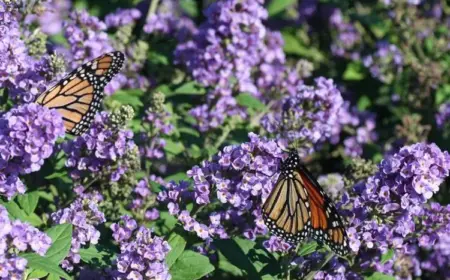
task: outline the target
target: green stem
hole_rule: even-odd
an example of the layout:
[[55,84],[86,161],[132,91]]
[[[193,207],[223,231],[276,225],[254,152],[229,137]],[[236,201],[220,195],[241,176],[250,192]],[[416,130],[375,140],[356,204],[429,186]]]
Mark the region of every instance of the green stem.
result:
[[425,53],[423,51],[422,47],[416,42],[415,44],[414,42],[414,46],[413,44],[415,50],[417,54],[421,60],[425,60],[427,59]]
[[147,21],[151,15],[155,14],[158,6],[159,0],[152,0],[150,5],[148,14],[147,15]]
[[214,147],[217,151],[223,143],[227,138],[230,133],[235,129],[236,123],[233,119],[232,119],[229,124],[224,127],[221,135],[217,141],[216,142],[214,146]]
[[97,183],[97,178],[94,178],[94,179],[86,184],[83,184],[84,188],[83,193],[87,193],[86,192],[96,181]]
[[[83,191],[83,193],[86,193],[87,189],[91,186],[97,181],[97,178],[96,178],[91,181],[84,185],[82,186],[86,186],[85,187]],[[65,204],[63,207],[64,208],[68,207],[70,204],[71,203],[77,198],[75,196],[74,200],[71,201]]]
[[86,185],[84,191],[85,191],[92,185],[97,181],[97,178],[94,179],[88,183]]
[[260,122],[262,117],[272,109],[272,106],[277,102],[273,101],[270,101],[266,106],[266,108],[261,112],[253,117],[250,121],[250,127],[255,127],[260,126]]
[[2,88],[1,90],[0,88],[0,92],[2,96],[2,104],[0,105],[6,105],[8,100],[8,90],[6,88]]

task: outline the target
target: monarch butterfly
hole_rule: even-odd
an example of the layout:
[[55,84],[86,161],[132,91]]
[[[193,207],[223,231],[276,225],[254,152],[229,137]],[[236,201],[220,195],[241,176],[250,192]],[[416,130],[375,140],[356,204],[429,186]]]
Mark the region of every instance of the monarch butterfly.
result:
[[66,132],[75,135],[81,135],[88,129],[95,115],[101,108],[101,102],[103,98],[103,90],[107,83],[119,72],[123,65],[124,61],[124,56],[122,52],[116,51],[115,52],[107,53],[77,68],[37,98],[36,103],[49,108],[57,110],[62,116],[64,123]]
[[344,255],[348,253],[348,240],[344,225],[335,207],[330,199],[323,191],[318,183],[306,168],[300,163],[300,159],[296,151],[290,151],[289,156],[282,164],[280,174],[276,184],[263,205],[262,209],[264,222],[272,233],[290,243],[300,242],[307,237],[311,237],[320,242],[324,242],[337,254]]

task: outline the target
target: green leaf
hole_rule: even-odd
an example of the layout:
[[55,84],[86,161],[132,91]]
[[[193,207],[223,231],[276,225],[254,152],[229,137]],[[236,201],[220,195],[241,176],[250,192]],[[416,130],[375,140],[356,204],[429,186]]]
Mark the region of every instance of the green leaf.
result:
[[371,102],[370,98],[365,95],[364,95],[360,97],[358,101],[357,106],[360,111],[364,111],[365,110],[371,106]]
[[54,201],[54,197],[53,194],[46,192],[42,191],[38,191],[39,196],[44,199],[50,202],[53,202]]
[[249,108],[256,109],[254,110],[260,111],[264,110],[266,107],[260,100],[248,93],[240,93],[236,98],[237,101],[239,105]]
[[325,57],[324,56],[319,50],[315,48],[310,46],[306,47],[301,44],[298,38],[297,38],[289,33],[285,32],[282,32],[284,42],[285,42],[284,46],[284,50],[286,54],[296,55],[307,58],[315,62],[320,62],[324,61]]
[[434,40],[431,38],[429,37],[425,39],[424,44],[426,51],[431,54],[436,49],[435,46]]
[[297,1],[295,0],[272,0],[269,4],[267,8],[269,16],[272,16],[277,14],[283,11],[290,6],[291,6]]
[[360,62],[352,62],[348,64],[347,65],[346,69],[343,74],[343,79],[349,81],[357,81],[361,80],[365,78],[364,72],[364,68]]
[[72,233],[72,224],[61,224],[52,227],[45,232],[50,236],[52,240],[52,244],[46,253],[45,257],[50,262],[58,264],[67,256],[69,252],[71,247]]
[[208,257],[202,255],[193,251],[185,250],[169,270],[172,276],[172,280],[194,280],[199,279],[211,272],[214,271],[214,267],[209,261]]
[[124,90],[120,90],[116,91],[114,95],[118,94],[121,95],[133,96],[140,97],[144,96],[144,91],[140,89],[122,89]]
[[172,215],[169,212],[165,211],[160,211],[160,218],[157,220],[151,223],[155,230],[155,233],[159,235],[164,235],[171,231],[175,227],[178,222],[178,220]]
[[171,92],[171,90],[169,86],[165,84],[161,84],[163,85],[160,85],[153,90],[153,92],[160,92],[165,94],[166,96],[170,96]]
[[32,213],[33,213],[37,206],[39,198],[39,193],[35,191],[36,192],[32,192],[17,196],[17,200],[20,206],[25,212],[25,213],[29,215]]
[[89,246],[91,247],[80,249],[80,256],[82,260],[86,263],[96,267],[106,267],[112,263],[112,262],[116,257],[115,253],[99,245],[94,246],[94,245]]
[[216,240],[214,243],[218,249],[220,253],[219,258],[219,268],[226,271],[230,272],[237,276],[242,276],[245,272],[250,279],[260,279],[258,272],[246,254],[254,247],[255,243],[249,240],[242,240],[238,238],[232,239]]
[[179,129],[177,130],[181,133],[190,135],[196,137],[200,137],[200,133],[196,130],[189,127],[182,127],[178,128]]
[[18,205],[18,204],[13,201],[8,201],[10,202],[4,202],[2,203],[5,208],[6,208],[10,218],[14,219],[18,219],[24,221],[27,215],[26,214]]
[[46,258],[41,256],[34,253],[27,253],[18,255],[24,258],[28,261],[27,266],[28,267],[34,269],[41,270],[65,279],[72,279],[70,276],[57,265],[51,262]]
[[202,86],[197,83],[193,81],[183,84],[174,90],[173,93],[168,94],[168,96],[180,94],[189,95],[202,95],[206,93],[206,91]]
[[149,182],[150,186],[150,190],[154,193],[158,193],[162,190],[162,186],[160,184],[153,181],[151,181]]
[[49,180],[52,179],[59,178],[63,179],[62,178],[67,176],[67,171],[63,171],[61,172],[55,172],[45,177],[45,179]]
[[381,264],[383,264],[392,259],[394,255],[394,251],[392,248],[390,249],[385,253],[381,256],[381,261],[380,259]]
[[369,280],[393,280],[396,278],[393,276],[384,274],[380,272],[375,272],[369,276],[364,277],[364,279]]
[[166,66],[170,64],[170,59],[165,55],[161,53],[154,51],[150,51],[148,57],[149,61],[156,65],[162,65]]
[[317,242],[313,241],[308,243],[302,245],[302,246],[299,251],[298,255],[301,256],[305,256],[310,254],[316,251],[316,250],[318,246]]
[[219,261],[218,268],[223,271],[236,277],[241,277],[245,276],[245,271],[240,268],[236,266],[231,262],[219,251],[218,253],[218,257]]
[[42,219],[36,214],[35,213],[31,213],[30,215],[24,217],[23,220],[23,221],[27,222],[36,227],[38,227],[42,225],[43,223]]
[[436,99],[435,104],[438,105],[439,105],[446,102],[450,100],[450,84],[443,84],[436,92]]
[[133,107],[134,109],[138,109],[144,105],[140,99],[140,98],[143,94],[143,91],[136,89],[132,90],[120,90],[113,94],[109,99],[117,101],[124,105],[129,105]]
[[215,155],[216,153],[217,155],[218,149],[219,148],[212,146],[208,146],[210,147],[206,147],[206,149],[208,153],[209,157],[211,157]]
[[179,154],[185,150],[185,148],[181,142],[174,142],[174,141],[170,139],[166,139],[166,144],[164,148],[165,151],[169,153],[174,155],[178,155]]
[[196,1],[192,0],[180,0],[180,6],[182,9],[182,10],[186,12],[190,17],[195,18],[198,16],[198,13]]
[[179,234],[175,232],[173,233],[172,233],[168,240],[168,242],[171,248],[170,252],[167,254],[166,259],[166,263],[169,267],[170,268],[180,256],[183,252],[186,245],[186,241],[183,236],[179,235]]
[[138,180],[142,179],[146,177],[147,177],[147,173],[144,171],[138,171],[134,173],[135,178]]
[[26,279],[42,278],[48,275],[49,273],[45,271],[37,269],[33,269],[31,272],[31,273],[28,274]]
[[193,144],[188,148],[188,152],[190,156],[194,159],[200,158],[202,156],[203,152],[201,148],[197,145]]
[[47,278],[47,280],[60,280],[60,277],[57,275],[53,274],[49,274]]
[[64,152],[63,151],[59,151],[56,155],[55,157],[56,161],[54,164],[54,170],[64,170],[65,172],[65,167],[66,157]]
[[167,176],[167,177],[163,179],[168,182],[173,181],[178,182],[182,180],[187,180],[188,178],[185,172],[178,172],[178,173]]
[[7,210],[8,213],[11,219],[15,220],[16,219],[20,220],[24,222],[27,222],[34,226],[39,226],[43,223],[39,216],[37,216],[34,212],[29,215],[26,214],[24,210],[21,209],[17,203],[13,201],[8,201],[10,202],[0,202]]
[[66,37],[65,38],[61,32],[60,33],[53,35],[50,36],[51,41],[58,44],[59,45],[63,45],[67,47],[70,45],[68,43]]
[[279,263],[272,254],[258,244],[253,241],[237,237],[229,240],[216,240],[215,244],[218,249],[219,257],[219,263],[218,267],[222,270],[227,272],[234,276],[241,277],[245,276],[250,279],[273,279],[275,275],[279,275],[281,271]]

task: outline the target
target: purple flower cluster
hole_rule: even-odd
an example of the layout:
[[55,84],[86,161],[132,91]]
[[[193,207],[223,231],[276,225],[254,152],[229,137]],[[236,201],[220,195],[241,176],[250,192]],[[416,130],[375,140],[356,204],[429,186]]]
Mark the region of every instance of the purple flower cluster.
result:
[[431,203],[430,208],[424,208],[423,212],[420,217],[420,223],[418,226],[420,232],[420,236],[418,239],[418,245],[421,250],[417,250],[417,255],[415,256],[420,262],[421,269],[425,272],[437,273],[446,277],[446,278],[450,277],[450,264],[449,235],[450,231],[449,227],[450,221],[450,205],[443,206],[437,203]]
[[26,270],[27,260],[16,255],[20,252],[32,251],[42,256],[44,256],[52,242],[51,238],[44,233],[26,223],[24,223],[18,220],[12,221],[9,219],[7,210],[4,206],[0,205],[0,279],[23,279],[23,272]]
[[108,94],[112,94],[122,88],[140,89],[144,91],[148,89],[150,83],[148,78],[140,74],[143,70],[149,47],[147,42],[143,40],[133,40],[133,30],[135,27],[137,22],[142,16],[141,12],[137,9],[120,9],[110,14],[105,17],[105,23],[108,28],[108,31],[115,31],[113,35],[110,38],[111,44],[116,50],[120,50],[125,53],[126,60],[124,67],[121,72],[117,74],[113,80],[105,86],[105,92]]
[[[265,36],[266,30],[261,21],[267,18],[267,13],[264,9],[261,1],[239,1],[230,0],[228,1],[220,1],[213,4],[206,10],[205,14],[208,18],[206,23],[200,27],[197,37],[192,41],[178,47],[177,54],[181,60],[185,63],[195,79],[203,85],[208,86],[220,85],[219,91],[225,91],[218,94],[229,95],[232,90],[232,86],[229,82],[231,76],[236,75],[238,86],[241,91],[248,91],[255,94],[257,90],[251,79],[251,69],[259,60],[258,54],[259,46],[262,42]],[[221,46],[228,39],[228,44]],[[188,53],[190,56],[183,56]]]
[[64,34],[70,46],[70,51],[72,56],[71,65],[72,68],[76,68],[82,63],[95,58],[105,53],[113,50],[110,40],[106,31],[107,25],[96,17],[89,15],[86,11],[75,11],[70,14],[70,21],[66,22],[64,28]]
[[29,67],[29,59],[25,45],[21,38],[20,28],[16,9],[11,5],[9,5],[2,1],[0,4],[0,84],[3,88],[3,83],[9,80],[13,81],[14,77],[20,74]]
[[177,1],[169,0],[163,0],[156,11],[148,16],[145,24],[143,29],[145,33],[151,34],[170,35],[175,37],[179,42],[183,42],[191,36],[196,33],[197,29],[194,23],[191,19],[187,17],[182,15],[182,11],[180,6]]
[[445,127],[446,123],[447,124],[450,117],[450,103],[445,103],[440,105],[438,113],[435,116],[437,126],[441,129]]
[[142,135],[143,140],[145,144],[141,149],[141,154],[150,159],[159,159],[164,157],[164,149],[166,142],[163,136],[168,135],[173,131],[174,127],[171,123],[171,115],[164,106],[164,95],[161,93],[154,93],[152,103],[150,107],[146,111],[146,115],[144,121],[149,127],[147,135]]
[[351,132],[350,135],[345,136],[343,141],[345,154],[350,157],[361,156],[363,152],[363,144],[372,143],[378,139],[378,136],[375,130],[376,126],[375,115],[372,113],[360,111],[355,107],[350,109],[350,102],[344,102],[344,104],[338,114],[339,124],[333,128],[331,143],[336,144],[339,142],[341,133],[343,131]]
[[278,93],[277,91],[289,91],[289,85],[296,84],[301,81],[294,69],[290,69],[285,65],[286,59],[283,49],[284,45],[284,41],[281,33],[274,31],[266,30],[264,40],[259,45],[258,51],[259,53],[259,61],[257,61],[257,68],[252,71],[256,73],[252,74],[255,85],[248,86],[255,91],[250,91],[246,89],[247,92],[251,92],[262,99],[267,101],[273,93]]
[[24,33],[20,25],[22,18],[18,12],[18,8],[12,3],[6,4],[3,0],[0,4],[0,88],[9,89],[9,95],[14,99],[21,102],[31,102],[41,92],[45,89],[45,85],[44,80],[35,69],[37,61],[29,55],[25,42],[21,39]]
[[263,242],[263,246],[270,252],[283,252],[285,253],[292,249],[292,245],[286,242],[280,238],[275,236],[271,236],[269,239]]
[[[360,183],[354,186],[351,197],[344,195],[344,208],[353,209],[346,214],[350,216],[350,226],[347,231],[350,241],[350,246],[353,251],[358,252],[358,259],[366,267],[372,267],[379,271],[389,273],[397,273],[396,266],[400,260],[406,258],[411,262],[418,262],[418,248],[430,248],[439,239],[438,237],[449,233],[448,223],[450,219],[446,214],[447,209],[437,204],[432,204],[429,209],[425,203],[439,190],[439,186],[449,174],[450,166],[450,156],[447,152],[443,152],[434,144],[419,143],[401,148],[399,152],[385,159],[380,163],[378,172],[364,183]],[[394,259],[384,263],[380,263],[380,257],[390,249],[394,250],[395,254]],[[418,271],[410,271],[411,275],[420,275]]]
[[226,117],[231,116],[239,116],[244,119],[247,115],[243,109],[238,106],[236,99],[230,96],[226,96],[219,99],[211,110],[210,104],[204,104],[196,107],[190,110],[190,114],[196,119],[196,124],[199,131],[204,132],[214,128],[216,128],[223,124]]
[[283,42],[280,34],[267,31],[262,21],[267,18],[267,12],[262,5],[263,1],[248,1],[224,0],[216,2],[209,6],[205,13],[207,21],[201,25],[193,39],[178,45],[175,54],[177,62],[184,64],[195,80],[209,89],[207,96],[207,103],[192,109],[191,113],[196,119],[202,132],[222,124],[226,117],[236,115],[245,116],[243,109],[238,107],[232,93],[246,92],[259,97],[264,95],[264,90],[272,89],[272,85],[279,83],[285,71],[284,65],[285,57],[282,50]]
[[51,215],[53,224],[61,224],[68,223],[73,225],[73,231],[72,235],[71,248],[68,256],[63,260],[61,264],[63,268],[69,271],[73,270],[74,264],[78,264],[80,261],[79,249],[83,246],[91,244],[97,244],[100,237],[100,232],[94,227],[106,221],[104,214],[98,209],[98,201],[97,196],[88,196],[90,197],[78,198],[67,208],[59,210]]
[[[419,143],[413,145],[404,147],[396,154],[382,161],[379,167],[380,171],[377,175],[368,180],[366,194],[373,201],[372,195],[380,191],[379,186],[390,186],[391,198],[394,193],[400,197],[402,208],[406,208],[424,203],[435,193],[439,190],[439,186],[449,174],[450,164],[450,156],[447,151],[442,152],[437,145]],[[386,196],[386,200],[382,199],[379,201],[381,205],[386,204],[390,198]]]
[[[269,194],[276,181],[276,176],[281,160],[285,155],[282,149],[287,147],[273,140],[269,140],[250,133],[249,135],[250,141],[239,145],[225,147],[211,162],[205,161],[199,166],[195,166],[186,174],[193,179],[193,192],[189,188],[189,183],[183,181],[177,184],[172,182],[166,185],[165,190],[159,193],[158,199],[168,204],[169,213],[177,216],[186,231],[196,232],[197,236],[209,242],[214,238],[228,238],[231,234],[241,233],[245,238],[253,240],[258,235],[267,234],[267,229],[263,221],[261,213],[261,203]],[[200,214],[183,209],[192,201],[196,205],[216,205],[215,211],[206,215],[206,219],[199,219]],[[286,243],[272,241],[267,244],[271,247],[277,246],[278,250],[285,250]]]
[[32,103],[13,108],[0,118],[0,195],[10,198],[17,193],[25,193],[25,187],[17,176],[20,174],[28,174],[39,170],[45,161],[53,152],[53,148],[58,137],[63,137],[65,132],[63,122],[61,117],[56,111],[48,109],[36,104]]
[[362,40],[360,32],[356,28],[353,24],[348,22],[344,21],[342,13],[339,9],[335,9],[331,15],[329,20],[331,27],[336,28],[336,34],[334,38],[333,42],[331,46],[331,51],[333,55],[353,60],[359,60],[362,49]]
[[[450,166],[450,156],[447,152],[443,152],[434,144],[427,144],[420,143],[404,147],[397,153],[385,159],[379,164],[379,171],[365,182],[358,182],[349,193],[344,193],[342,197],[342,204],[343,213],[350,221],[347,230],[351,249],[357,254],[356,261],[352,266],[339,258],[332,258],[329,264],[316,274],[314,279],[363,279],[353,271],[353,267],[375,270],[390,275],[394,275],[399,279],[409,279],[422,276],[429,272],[441,275],[448,275],[449,253],[446,238],[450,232],[449,224],[450,220],[450,207],[433,203],[429,205],[425,203],[449,174]],[[315,253],[303,258],[297,258],[294,263],[302,272],[322,261],[326,255]],[[391,250],[394,254],[392,258],[382,261],[382,255]],[[320,178],[321,182],[329,192],[328,180]]]
[[403,55],[399,48],[395,45],[382,41],[383,42],[378,42],[376,48],[378,49],[371,55],[365,56],[363,59],[363,63],[365,67],[369,68],[372,77],[379,79],[382,83],[390,83],[394,78],[395,74],[402,71],[402,67],[404,63]]
[[91,175],[101,173],[106,167],[111,181],[117,182],[125,171],[123,166],[117,166],[113,167],[115,162],[116,163],[135,147],[133,140],[133,134],[130,130],[122,129],[114,129],[111,123],[111,113],[103,112],[96,116],[90,128],[87,132],[71,141],[65,142],[63,148],[67,155],[66,166],[71,169],[70,176],[74,179],[79,179],[83,177],[83,173],[87,172]]
[[155,194],[152,193],[149,186],[149,182],[153,182],[164,187],[167,183],[160,177],[154,175],[150,175],[148,179],[147,178],[140,180],[133,191],[133,199],[130,206],[134,213],[137,213],[144,217],[144,219],[150,221],[157,220],[159,217],[159,212],[155,207],[154,209],[155,204],[154,200]]
[[[266,114],[262,121],[263,127],[270,133],[272,133],[283,139],[287,139],[290,143],[297,141],[301,143],[300,147],[307,147],[307,144],[313,144],[322,142],[332,137],[334,128],[339,125],[339,120],[340,111],[344,104],[341,94],[332,80],[321,77],[315,79],[315,86],[309,86],[301,84],[297,87],[296,94],[283,99],[279,110]],[[310,149],[306,149],[306,153],[310,152]]]
[[[411,5],[415,5],[416,6],[420,4],[421,4],[422,1],[420,0],[406,0],[407,4]],[[391,5],[396,2],[390,0],[384,0],[380,1],[382,2],[386,5]]]
[[167,280],[171,279],[165,260],[166,256],[171,249],[168,243],[161,238],[157,236],[149,229],[143,226],[139,227],[135,220],[128,216],[123,216],[120,223],[115,223],[111,225],[114,240],[120,245],[120,253],[115,261],[115,265],[118,269],[112,272],[113,279],[156,279]]
[[46,1],[42,3],[42,7],[44,11],[39,15],[39,23],[41,29],[44,33],[52,35],[57,34],[61,32],[63,28],[63,19],[68,16],[71,6],[71,2],[68,0],[49,0],[51,1]]
[[141,12],[137,9],[119,9],[113,13],[110,14],[105,17],[105,23],[108,28],[117,28],[125,25],[134,24],[141,16]]

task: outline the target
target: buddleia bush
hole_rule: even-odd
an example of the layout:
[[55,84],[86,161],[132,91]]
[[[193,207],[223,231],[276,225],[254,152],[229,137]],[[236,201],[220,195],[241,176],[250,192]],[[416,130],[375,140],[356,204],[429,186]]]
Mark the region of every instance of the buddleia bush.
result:
[[[383,279],[445,279],[450,277],[449,225],[450,217],[448,178],[450,168],[449,141],[450,76],[449,72],[449,5],[444,1],[304,1],[264,0],[171,1],[2,0],[0,10],[0,279]],[[316,238],[308,238],[295,245],[271,234],[263,219],[262,207],[275,185],[290,150],[295,149],[335,206],[345,225],[350,253],[341,257]],[[80,65],[111,51],[121,51],[126,58],[122,69],[105,87],[101,108],[85,133],[76,137],[65,131],[66,118],[57,107],[35,103],[38,96]]]

